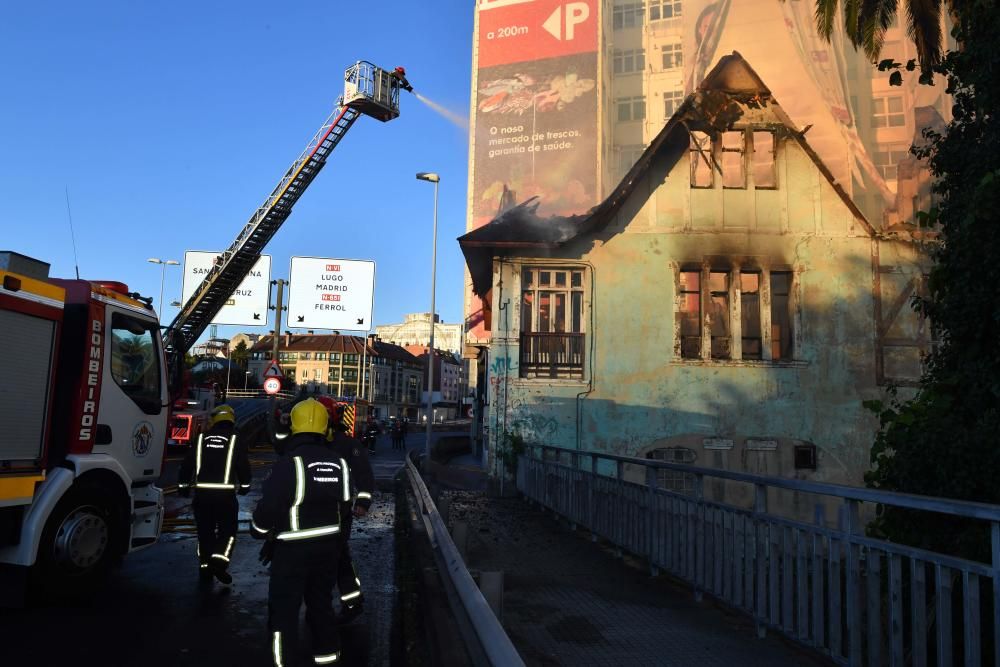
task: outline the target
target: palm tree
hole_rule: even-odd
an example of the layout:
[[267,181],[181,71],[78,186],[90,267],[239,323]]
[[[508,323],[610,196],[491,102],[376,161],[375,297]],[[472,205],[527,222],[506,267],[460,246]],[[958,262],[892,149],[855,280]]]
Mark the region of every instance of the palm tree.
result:
[[943,8],[954,18],[961,12],[963,0],[816,0],[815,18],[820,35],[829,42],[832,37],[838,6],[842,6],[845,31],[855,48],[861,48],[872,61],[876,61],[880,55],[886,31],[900,13],[901,7],[905,9],[908,35],[915,44],[921,69],[926,72],[941,61],[945,42],[941,21]]

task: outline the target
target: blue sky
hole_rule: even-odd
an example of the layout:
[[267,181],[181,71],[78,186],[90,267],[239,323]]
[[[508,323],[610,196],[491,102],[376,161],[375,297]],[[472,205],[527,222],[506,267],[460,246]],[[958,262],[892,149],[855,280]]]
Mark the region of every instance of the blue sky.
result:
[[[473,2],[454,0],[389,1],[376,3],[219,1],[154,3],[109,1],[97,3],[40,2],[8,4],[0,28],[0,78],[3,82],[0,142],[1,249],[12,250],[51,262],[53,277],[73,277],[73,260],[64,193],[69,190],[82,278],[120,280],[144,294],[158,297],[160,270],[147,257],[183,260],[184,250],[222,250],[230,242],[326,118],[342,90],[343,70],[360,58],[387,68],[404,65],[415,90],[467,118],[469,107]],[[375,323],[388,323],[429,307],[433,186],[414,179],[415,171],[440,172],[437,310],[448,323],[461,320],[463,260],[455,238],[465,231],[468,134],[405,93],[400,118],[384,125],[366,116],[358,121],[267,248],[273,259],[272,278],[287,277],[289,257],[299,255],[373,259],[377,262]],[[180,297],[181,271],[172,267],[166,271],[165,303]],[[163,320],[173,319],[177,309],[166,307]],[[243,328],[220,327],[227,335]]]

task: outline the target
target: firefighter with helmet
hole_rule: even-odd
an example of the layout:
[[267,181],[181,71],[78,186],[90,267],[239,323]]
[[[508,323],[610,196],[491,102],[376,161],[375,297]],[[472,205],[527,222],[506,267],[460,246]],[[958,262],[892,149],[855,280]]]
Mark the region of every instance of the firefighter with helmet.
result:
[[348,623],[362,613],[363,596],[361,590],[361,582],[351,557],[349,543],[353,518],[360,518],[366,515],[372,503],[375,481],[367,450],[357,439],[348,435],[344,419],[345,405],[328,402],[327,406],[331,422],[331,430],[328,436],[336,456],[347,460],[351,471],[351,480],[354,487],[352,499],[341,504],[341,521],[343,529],[343,536],[338,563],[337,585],[340,596],[341,608],[340,623]]
[[329,419],[326,407],[311,397],[295,405],[290,414],[291,436],[285,440],[285,454],[276,461],[252,517],[252,536],[267,540],[262,551],[262,561],[272,565],[268,601],[270,643],[274,665],[299,664],[299,607],[305,601],[307,622],[312,634],[312,662],[316,664],[332,664],[340,660],[339,640],[332,600],[343,533],[341,522],[341,504],[350,500],[350,469],[347,461],[333,452],[327,437]]
[[390,74],[399,81],[400,87],[408,92],[413,92],[413,88],[406,78],[406,72],[404,67],[400,66],[395,68]]
[[252,474],[247,449],[237,438],[235,426],[235,414],[231,406],[224,404],[215,408],[210,415],[210,429],[201,435],[182,463],[179,474],[178,491],[181,496],[188,497],[194,488],[193,512],[197,528],[200,579],[203,584],[209,583],[213,576],[221,582],[228,585],[233,581],[228,569],[237,532],[238,504],[235,494],[244,495],[250,491]]

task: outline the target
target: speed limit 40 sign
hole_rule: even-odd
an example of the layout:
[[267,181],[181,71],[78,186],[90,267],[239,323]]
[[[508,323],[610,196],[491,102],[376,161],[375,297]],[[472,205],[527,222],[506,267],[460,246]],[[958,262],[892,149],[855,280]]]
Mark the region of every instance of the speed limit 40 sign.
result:
[[271,377],[265,378],[263,385],[264,392],[270,395],[276,394],[281,388],[281,380],[277,377]]

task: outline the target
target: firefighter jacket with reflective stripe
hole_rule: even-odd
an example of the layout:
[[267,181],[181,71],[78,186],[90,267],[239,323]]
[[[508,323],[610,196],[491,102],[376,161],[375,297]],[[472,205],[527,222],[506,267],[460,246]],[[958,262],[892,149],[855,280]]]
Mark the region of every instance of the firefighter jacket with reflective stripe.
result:
[[247,449],[238,439],[233,427],[228,421],[217,425],[199,437],[181,465],[178,484],[179,488],[191,487],[200,490],[246,490],[250,488],[252,474]]
[[352,493],[356,503],[368,510],[371,504],[375,483],[374,474],[370,462],[367,449],[357,439],[353,438],[342,432],[335,432],[331,445],[335,456],[347,461],[351,475]]
[[275,462],[271,475],[264,484],[262,496],[252,516],[252,534],[256,537],[264,537],[271,533],[279,542],[332,537],[340,533],[340,504],[350,501],[351,475],[347,461],[335,455],[325,438],[317,434],[304,433],[292,436],[287,440],[288,454]]

